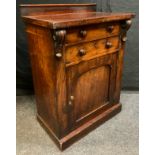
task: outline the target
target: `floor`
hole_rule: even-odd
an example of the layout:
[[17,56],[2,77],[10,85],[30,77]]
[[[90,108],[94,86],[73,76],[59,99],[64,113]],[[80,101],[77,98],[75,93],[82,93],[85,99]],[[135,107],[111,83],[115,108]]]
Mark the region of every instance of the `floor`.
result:
[[17,96],[17,115],[16,119],[17,127],[17,155],[61,155],[59,154],[68,155],[138,155],[139,125],[138,126],[139,120],[139,110],[138,106],[139,102],[139,95],[137,91],[123,91],[121,94],[121,102],[123,106],[121,113],[120,113],[105,123],[100,126],[96,129],[80,140],[67,149],[61,152],[54,143],[49,137],[37,121],[35,116],[36,112],[36,108],[35,101],[33,96]]

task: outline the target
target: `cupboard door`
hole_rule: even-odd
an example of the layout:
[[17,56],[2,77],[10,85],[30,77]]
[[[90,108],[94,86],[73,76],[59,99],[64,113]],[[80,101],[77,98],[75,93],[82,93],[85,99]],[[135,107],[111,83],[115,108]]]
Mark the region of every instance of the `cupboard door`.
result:
[[115,54],[110,54],[105,56],[92,59],[88,61],[83,61],[76,65],[70,66],[66,68],[67,76],[67,86],[68,94],[67,92],[68,104],[69,108],[70,106],[69,117],[69,128],[73,129],[84,123],[96,115],[102,112],[107,108],[113,104],[114,104],[113,99],[115,87],[116,71],[116,65],[117,55]]

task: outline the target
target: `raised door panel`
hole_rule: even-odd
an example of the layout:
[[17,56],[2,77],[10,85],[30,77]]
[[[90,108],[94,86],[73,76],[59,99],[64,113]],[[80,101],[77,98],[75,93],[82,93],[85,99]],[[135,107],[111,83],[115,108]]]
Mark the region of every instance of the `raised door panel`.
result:
[[116,54],[112,54],[105,56],[99,57],[91,60],[82,62],[76,65],[70,66],[66,68],[67,74],[67,81],[68,95],[67,93],[68,101],[68,106],[70,107],[69,118],[69,129],[73,129],[84,123],[96,115],[102,112],[108,108],[110,106],[112,106],[113,102],[113,98],[115,86],[116,72],[116,66],[117,54],[115,53]]
[[82,74],[78,79],[76,85],[74,89],[74,97],[75,103],[74,101],[75,106],[76,122],[78,122],[86,117],[95,110],[102,106],[106,104],[109,99],[109,95],[108,91],[109,85],[110,67],[108,65],[104,65],[106,66],[103,66],[96,68],[90,70],[85,73]]

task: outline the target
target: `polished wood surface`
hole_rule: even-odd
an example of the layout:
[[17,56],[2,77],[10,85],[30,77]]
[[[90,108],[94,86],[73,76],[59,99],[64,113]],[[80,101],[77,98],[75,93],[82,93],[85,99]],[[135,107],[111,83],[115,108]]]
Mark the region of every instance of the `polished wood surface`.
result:
[[[118,51],[119,47],[119,36],[115,36],[113,37],[112,37],[104,39],[96,40],[85,43],[81,43],[77,45],[71,46],[67,46],[66,48],[65,59],[67,66],[70,65],[79,63],[79,62],[88,60],[104,55],[113,53]],[[82,49],[83,53],[83,54],[80,52]],[[109,45],[110,43],[110,47]]]
[[[68,44],[70,45],[75,43],[76,44],[82,42],[82,43],[85,42],[99,39],[106,38],[111,36],[115,36],[119,34],[120,30],[120,26],[119,22],[111,22],[113,23],[109,22],[111,23],[106,23],[102,24],[92,25],[80,27],[77,29],[78,28],[73,28],[68,30],[66,35],[66,39],[65,41],[68,46]],[[84,36],[83,34],[84,32]],[[111,28],[113,29],[110,29]]]
[[27,16],[23,16],[23,20],[24,18],[25,22],[31,23],[33,24],[42,26],[52,28],[52,29],[65,28],[77,26],[79,26],[91,24],[96,24],[105,22],[109,22],[115,20],[115,21],[129,19],[135,16],[133,15],[135,14],[127,13],[112,13],[94,12],[86,12],[86,11],[82,13],[71,13],[51,15],[45,15]]
[[[21,5],[21,14],[26,26],[27,37],[29,46],[29,51],[31,62],[37,107],[37,117],[39,121],[58,145],[60,149],[64,149],[76,140],[116,114],[121,110],[121,105],[119,101],[120,97],[121,83],[125,42],[127,39],[126,35],[127,31],[131,25],[131,19],[135,15],[131,13],[107,13],[95,12],[96,6],[95,4],[87,4],[47,5],[39,5]],[[81,10],[83,11],[77,14],[77,10]]]
[[97,114],[104,111],[110,105],[114,103],[113,99],[114,95],[113,91],[115,86],[112,84],[115,83],[116,69],[116,54],[110,54],[112,55],[108,55],[89,60],[90,61],[85,61],[73,66],[67,67],[67,80],[68,94],[68,98],[70,98],[70,96],[74,96],[74,100],[70,102],[72,102],[72,108],[73,106],[72,112],[69,119],[70,126],[74,128],[81,124],[85,123],[87,121],[93,117]]

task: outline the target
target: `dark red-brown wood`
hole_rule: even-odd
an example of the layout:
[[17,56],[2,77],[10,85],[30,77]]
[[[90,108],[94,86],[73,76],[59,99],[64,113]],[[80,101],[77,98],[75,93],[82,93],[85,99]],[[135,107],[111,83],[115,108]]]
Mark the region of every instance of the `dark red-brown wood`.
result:
[[37,108],[37,117],[39,121],[56,143],[60,149],[64,149],[78,139],[96,127],[116,114],[121,110],[120,98],[121,82],[125,41],[127,40],[126,33],[131,25],[131,19],[135,15],[131,13],[108,13],[96,12],[96,4],[45,4],[31,5],[21,5],[21,14],[26,26],[26,29],[29,46],[29,52],[31,61]]

